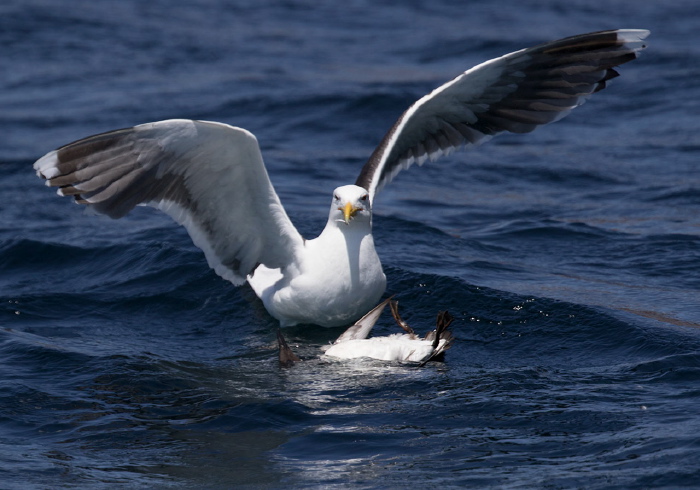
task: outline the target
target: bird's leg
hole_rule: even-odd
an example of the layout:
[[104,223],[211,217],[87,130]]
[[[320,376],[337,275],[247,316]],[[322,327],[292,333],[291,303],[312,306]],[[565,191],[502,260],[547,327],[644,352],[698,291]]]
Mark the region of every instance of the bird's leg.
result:
[[277,331],[277,336],[279,348],[279,361],[280,367],[288,368],[294,365],[295,362],[301,361],[301,359],[296,356],[286,342],[282,334],[280,328]]
[[411,336],[415,338],[415,333],[413,329],[409,325],[403,321],[398,312],[398,301],[393,300],[389,302],[391,311],[394,318],[398,325]]

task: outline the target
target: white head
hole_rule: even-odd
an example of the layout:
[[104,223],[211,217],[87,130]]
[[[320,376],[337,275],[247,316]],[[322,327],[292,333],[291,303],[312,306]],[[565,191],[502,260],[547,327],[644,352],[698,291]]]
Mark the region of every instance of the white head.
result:
[[351,225],[351,222],[360,222],[371,223],[371,206],[368,192],[364,188],[354,185],[346,185],[335,189],[329,215],[329,222],[335,222],[342,223],[347,226]]

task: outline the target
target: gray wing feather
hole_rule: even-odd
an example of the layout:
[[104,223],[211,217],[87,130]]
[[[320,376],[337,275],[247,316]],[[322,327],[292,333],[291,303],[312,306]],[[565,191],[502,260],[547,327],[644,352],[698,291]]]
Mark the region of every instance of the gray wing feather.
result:
[[121,218],[137,205],[146,204],[162,210],[186,227],[195,244],[203,249],[210,265],[220,275],[236,284],[242,284],[260,262],[271,268],[285,267],[294,261],[303,240],[287,216],[267,175],[256,138],[245,130],[218,123],[184,120],[167,120],[88,137],[48,153],[34,164],[37,174],[46,179],[47,185],[57,187],[60,195],[73,195],[77,203],[86,204],[96,211],[114,218]]
[[645,30],[616,30],[585,34],[547,43],[512,53],[483,63],[465,72],[414,103],[399,119],[381,142],[361,171],[355,184],[367,189],[372,197],[399,172],[415,163],[421,165],[428,159],[435,159],[465,145],[481,143],[502,132],[527,133],[539,126],[559,120],[585,101],[588,96],[604,88],[607,81],[618,75],[614,67],[635,59],[640,51],[646,47],[642,41],[650,33]]
[[335,344],[351,340],[366,339],[369,335],[373,327],[376,323],[387,304],[392,300],[393,295],[382,302],[365,315],[336,339]]

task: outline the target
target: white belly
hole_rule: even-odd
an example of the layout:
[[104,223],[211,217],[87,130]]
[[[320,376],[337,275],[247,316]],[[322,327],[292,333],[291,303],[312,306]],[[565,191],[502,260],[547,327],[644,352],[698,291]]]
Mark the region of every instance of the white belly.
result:
[[[325,355],[342,359],[369,358],[388,361],[415,362],[422,362],[431,357],[436,350],[433,346],[433,342],[421,339],[417,339],[405,334],[394,334],[389,336],[364,339],[355,339],[330,345],[325,351]],[[446,340],[440,339],[437,349],[445,348]]]
[[301,323],[308,323],[331,327],[348,325],[366,313],[378,303],[386,288],[386,279],[376,252],[371,234],[354,235],[346,230],[326,230],[316,239],[307,241],[298,265],[285,271],[267,269],[263,266],[258,267],[249,281],[271,315],[279,320],[282,326],[289,326]]

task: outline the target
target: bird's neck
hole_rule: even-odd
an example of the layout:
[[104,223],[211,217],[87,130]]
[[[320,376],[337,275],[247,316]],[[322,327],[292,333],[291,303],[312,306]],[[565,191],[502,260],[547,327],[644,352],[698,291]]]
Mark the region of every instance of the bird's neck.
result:
[[369,235],[371,235],[372,231],[371,221],[357,221],[353,220],[346,224],[344,221],[330,218],[328,221],[321,235],[330,234],[341,234],[347,238],[345,239],[354,238],[360,238]]

